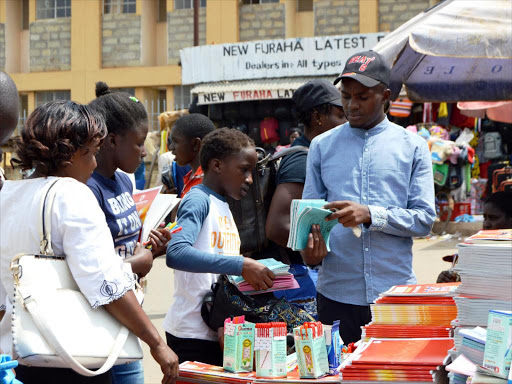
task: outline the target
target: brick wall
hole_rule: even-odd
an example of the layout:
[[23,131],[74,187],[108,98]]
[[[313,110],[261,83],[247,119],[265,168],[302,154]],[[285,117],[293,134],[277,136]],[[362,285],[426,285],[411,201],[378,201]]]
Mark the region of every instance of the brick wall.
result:
[[314,3],[314,8],[315,36],[335,35],[357,33],[359,32],[359,0],[321,0]]
[[71,18],[57,18],[55,19],[36,20],[30,24],[30,72],[70,70],[71,26]]
[[278,39],[285,38],[285,4],[275,3],[263,3],[265,4],[244,5],[240,6],[239,19],[240,37],[240,41],[262,40],[273,39]]
[[379,31],[392,31],[394,30],[421,12],[429,8],[429,0],[379,0]]
[[5,24],[0,24],[0,70],[4,70],[5,66]]
[[142,64],[141,45],[141,16],[133,14],[104,14],[102,21],[102,67],[139,66]]
[[[168,12],[167,18],[168,30],[168,64],[174,65],[178,63],[180,59],[180,49],[193,46],[194,44],[194,32],[193,9],[179,9],[172,12]],[[200,8],[199,13],[199,45],[206,45],[206,8]]]

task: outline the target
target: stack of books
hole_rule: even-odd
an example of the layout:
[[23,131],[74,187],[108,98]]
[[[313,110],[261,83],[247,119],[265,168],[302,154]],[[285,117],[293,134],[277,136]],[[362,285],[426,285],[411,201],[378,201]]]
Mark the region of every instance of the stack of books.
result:
[[451,323],[457,316],[457,309],[453,297],[454,292],[460,283],[445,283],[441,284],[408,285],[394,286],[382,294],[371,307],[372,315],[372,322],[362,328],[362,334],[363,341],[372,338],[442,338],[451,336]]
[[453,339],[447,338],[433,338],[429,339],[371,339],[366,343],[362,343],[350,358],[342,364],[340,376],[343,381],[358,382],[400,382],[417,383],[432,382],[441,383],[443,379],[442,367],[446,362],[447,350],[453,347]]
[[[465,240],[463,244],[458,244],[459,256],[455,270],[460,274],[462,282],[456,291],[455,301],[458,309],[458,316],[452,323],[455,327],[455,347],[450,352],[453,362],[465,362],[468,366],[472,364],[476,366],[483,365],[482,348],[485,348],[485,331],[488,323],[489,311],[493,310],[504,311],[512,311],[512,229],[501,230],[481,231]],[[452,384],[464,377],[453,371],[449,376]],[[475,376],[466,370],[466,376]]]
[[208,384],[213,383],[238,384],[245,384],[252,383],[255,378],[255,373],[233,373],[227,372],[221,367],[211,365],[198,362],[185,362],[180,364],[177,384],[186,383]]
[[273,272],[276,276],[272,287],[266,290],[254,290],[252,286],[241,276],[233,276],[235,275],[228,276],[229,281],[236,286],[243,293],[247,295],[252,295],[269,292],[292,289],[296,289],[300,287],[293,274],[289,273],[289,266],[272,258],[257,260],[263,264]]

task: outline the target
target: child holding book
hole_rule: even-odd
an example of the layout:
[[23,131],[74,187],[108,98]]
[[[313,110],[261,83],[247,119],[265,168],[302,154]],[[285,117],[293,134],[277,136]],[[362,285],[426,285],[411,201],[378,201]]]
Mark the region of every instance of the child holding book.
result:
[[[113,239],[116,254],[131,265],[133,272],[142,278],[151,270],[154,257],[164,254],[166,245],[171,236],[167,230],[151,231],[150,236],[151,250],[141,247],[138,240],[142,224],[132,197],[133,185],[129,177],[118,169],[128,173],[134,173],[141,163],[146,155],[144,144],[148,131],[148,123],[147,114],[143,105],[135,98],[124,92],[113,92],[108,89],[108,85],[99,81],[96,85],[96,98],[89,105],[92,109],[103,117],[108,131],[100,150],[96,157],[97,166],[87,184],[92,191],[104,213]],[[114,384],[133,383],[143,383],[144,379],[141,361],[137,361],[132,363],[113,367],[113,380]]]
[[217,365],[222,365],[222,352],[217,339],[217,334],[208,327],[201,317],[201,306],[203,298],[217,280],[218,274],[241,275],[257,290],[271,288],[275,275],[261,263],[240,255],[240,240],[235,223],[226,200],[226,195],[238,200],[246,195],[252,182],[252,171],[256,165],[257,159],[254,142],[240,131],[222,128],[204,136],[200,153],[200,164],[204,172],[203,183],[193,188],[182,201],[178,213],[178,221],[183,230],[174,235],[167,248],[167,265],[175,270],[174,279],[174,301],[165,318],[163,325],[166,332],[168,345],[178,354],[181,362],[188,360]]

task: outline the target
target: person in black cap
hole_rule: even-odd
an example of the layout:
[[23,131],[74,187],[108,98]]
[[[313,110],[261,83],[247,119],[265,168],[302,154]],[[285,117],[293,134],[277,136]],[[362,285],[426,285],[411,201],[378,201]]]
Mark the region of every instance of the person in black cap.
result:
[[[320,79],[315,79],[304,84],[295,91],[292,98],[298,117],[299,122],[305,126],[305,134],[295,139],[291,147],[301,146],[307,148],[316,136],[346,122],[341,104],[341,93],[333,84],[326,80]],[[280,164],[276,179],[277,188],[273,196],[266,223],[266,236],[279,245],[286,248],[287,244],[290,226],[290,206],[292,200],[301,198],[306,176],[307,151],[300,151],[284,156]],[[286,249],[290,260],[292,264],[297,264],[297,270],[306,268],[299,253]],[[313,301],[309,313],[316,315],[315,303]]]
[[[321,264],[317,285],[319,321],[330,325],[335,320],[340,320],[340,333],[345,343],[357,341],[361,336],[361,327],[371,321],[370,304],[383,292],[395,285],[414,284],[416,280],[412,267],[412,237],[428,235],[435,219],[434,190],[430,153],[426,142],[420,137],[387,120],[385,107],[390,97],[389,87],[391,70],[379,54],[371,50],[351,56],[335,83],[341,82],[342,103],[348,122],[319,136],[312,142],[308,156],[307,175],[303,195],[303,199],[324,199],[330,202],[324,206],[334,212],[326,220],[336,220],[341,224],[334,227],[330,236],[330,252],[328,252],[318,226],[313,226],[306,249],[301,252],[307,264]],[[351,229],[357,225],[363,231],[360,237]]]

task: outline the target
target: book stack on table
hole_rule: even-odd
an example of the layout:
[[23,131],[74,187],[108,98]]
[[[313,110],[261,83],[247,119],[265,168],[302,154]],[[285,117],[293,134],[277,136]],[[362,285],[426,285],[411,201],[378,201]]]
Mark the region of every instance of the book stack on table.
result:
[[442,383],[446,376],[443,367],[446,363],[447,351],[453,347],[453,339],[449,338],[389,339],[379,339],[375,338],[366,343],[362,343],[354,353],[342,366],[340,375],[343,381],[362,384],[380,382],[413,383],[422,383],[429,382]]
[[435,338],[451,336],[451,322],[457,317],[457,309],[453,297],[453,293],[460,283],[445,283],[441,284],[408,285],[394,286],[382,294],[371,307],[372,315],[372,322],[362,328],[363,341],[373,337],[380,338]]
[[458,316],[452,323],[455,327],[455,347],[450,352],[454,365],[446,368],[450,371],[449,377],[451,383],[456,383],[470,376],[474,379],[479,375],[475,370],[483,363],[483,350],[485,346],[485,332],[487,328],[490,311],[512,311],[512,228],[502,230],[483,230],[466,239],[464,243],[458,245],[458,263],[454,268],[461,276],[461,284],[456,291],[455,300],[458,310]]

